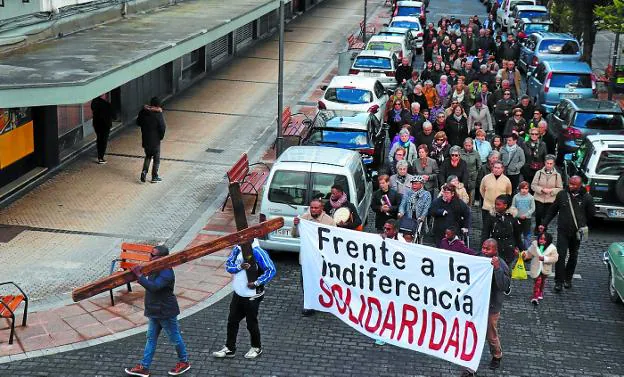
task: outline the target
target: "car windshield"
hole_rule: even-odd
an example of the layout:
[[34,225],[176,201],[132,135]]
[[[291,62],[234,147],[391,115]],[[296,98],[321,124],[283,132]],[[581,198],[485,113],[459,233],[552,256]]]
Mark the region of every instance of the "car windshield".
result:
[[560,88],[580,88],[578,89],[587,88],[591,88],[592,86],[591,78],[589,74],[558,73],[552,74],[550,85],[551,87]]
[[390,27],[403,28],[412,29],[418,31],[420,30],[420,26],[419,23],[407,21],[392,21],[390,25]]
[[300,171],[277,170],[274,174],[269,187],[268,196],[268,200],[275,203],[282,203],[292,205],[306,205],[307,187],[307,179],[308,173]]
[[383,50],[397,52],[401,52],[402,50],[402,46],[400,43],[383,41],[372,41],[368,43],[367,50]]
[[397,16],[420,16],[421,14],[421,8],[419,7],[405,6],[400,6],[396,15]]
[[613,150],[609,151],[603,151],[601,154],[596,167],[596,174],[612,175],[619,176],[624,173],[624,151],[618,150]]
[[363,89],[351,88],[328,88],[325,95],[325,99],[329,101],[348,104],[361,104],[368,103],[372,102],[372,92],[368,90]]
[[516,18],[534,18],[543,17],[549,14],[545,11],[527,10],[523,10],[525,11],[518,11],[518,17]]
[[620,114],[602,114],[578,112],[575,117],[574,126],[580,128],[584,128],[606,130],[620,130],[624,129],[624,115]]
[[362,56],[358,56],[356,59],[353,68],[362,68],[387,70],[391,70],[391,61],[389,58],[381,57]]
[[534,24],[526,24],[524,30],[526,34],[536,33],[541,31],[546,32],[550,31],[550,24],[541,24],[538,23]]
[[556,40],[544,40],[540,43],[539,50],[540,53],[548,54],[567,55],[573,55],[579,53],[579,46],[576,41],[568,40]]
[[314,129],[307,141],[308,143],[317,145],[322,144],[334,145],[335,146],[347,149],[356,149],[370,146],[369,145],[368,131],[348,130],[333,128],[324,128],[322,129]]

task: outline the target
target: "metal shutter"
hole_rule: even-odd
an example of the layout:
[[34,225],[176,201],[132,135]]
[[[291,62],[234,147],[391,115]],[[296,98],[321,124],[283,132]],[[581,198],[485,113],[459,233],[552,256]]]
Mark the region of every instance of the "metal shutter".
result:
[[226,35],[214,41],[210,45],[210,57],[213,64],[227,57],[228,53],[228,36]]
[[236,34],[235,38],[237,47],[248,43],[252,41],[253,35],[253,22],[251,22],[236,30]]

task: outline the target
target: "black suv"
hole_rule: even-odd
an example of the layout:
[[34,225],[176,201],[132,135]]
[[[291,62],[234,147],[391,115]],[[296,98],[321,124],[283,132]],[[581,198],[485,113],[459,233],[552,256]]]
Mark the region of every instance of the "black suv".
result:
[[595,202],[597,211],[596,216],[603,218],[624,220],[624,135],[592,135],[585,137],[575,153],[567,155],[564,164],[564,183],[570,175],[578,175],[582,178],[584,187],[592,196]]
[[604,100],[590,99],[563,99],[555,108],[553,113],[549,114],[547,118],[549,131],[557,142],[558,164],[562,163],[564,154],[575,152],[578,147],[585,136],[597,134],[620,134],[624,135],[624,113],[617,102]]

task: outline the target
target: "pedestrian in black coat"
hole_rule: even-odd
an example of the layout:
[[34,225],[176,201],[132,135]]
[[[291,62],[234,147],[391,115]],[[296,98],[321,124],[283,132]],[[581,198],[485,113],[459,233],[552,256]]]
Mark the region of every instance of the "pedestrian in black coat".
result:
[[141,182],[145,182],[150,165],[153,158],[152,173],[152,183],[160,182],[162,180],[158,174],[160,162],[160,144],[164,137],[166,129],[166,124],[162,112],[161,104],[158,98],[154,97],[150,100],[150,105],[145,105],[143,109],[139,112],[137,119],[137,125],[141,127],[142,141],[142,146],[145,152],[145,157],[141,177]]
[[458,146],[452,146],[449,151],[450,158],[444,160],[440,167],[439,179],[440,177],[441,182],[446,182],[449,176],[453,175],[458,177],[458,180],[465,185],[469,184],[469,177],[467,167],[467,163],[460,158],[460,154],[461,148]]
[[372,210],[375,212],[375,227],[377,231],[382,231],[383,227],[387,220],[393,219],[396,220],[397,218],[398,209],[402,199],[402,195],[398,193],[393,189],[389,187],[389,176],[384,174],[378,177],[379,186],[379,190],[375,191],[372,196],[371,205]]
[[433,200],[429,210],[429,215],[434,217],[433,235],[436,243],[436,247],[440,247],[440,245],[446,229],[453,227],[467,231],[470,227],[471,216],[469,207],[457,197],[456,191],[454,185],[445,184],[442,188],[442,196]]
[[[575,270],[581,241],[577,237],[579,229],[588,225],[588,221],[595,215],[596,210],[592,196],[582,188],[582,179],[578,176],[571,176],[568,181],[568,190],[563,190],[557,193],[555,200],[549,209],[543,222],[544,225],[537,228],[541,232],[546,231],[548,225],[558,213],[557,236],[557,250],[559,258],[555,266],[555,292],[561,292],[563,286],[568,289],[572,287],[572,280]],[[569,251],[569,259],[566,264],[566,257]]]
[[98,163],[102,164],[106,163],[105,156],[110,131],[112,127],[113,109],[111,104],[101,97],[97,97],[92,100],[90,104],[93,116],[93,127],[96,134],[96,140],[98,159]]
[[510,209],[511,200],[509,195],[499,195],[495,201],[495,207],[493,212],[491,212],[491,220],[483,230],[483,238],[492,238],[497,241],[500,255],[509,266],[513,266],[513,262],[523,248],[522,233],[519,220],[515,216],[516,212],[515,209]]

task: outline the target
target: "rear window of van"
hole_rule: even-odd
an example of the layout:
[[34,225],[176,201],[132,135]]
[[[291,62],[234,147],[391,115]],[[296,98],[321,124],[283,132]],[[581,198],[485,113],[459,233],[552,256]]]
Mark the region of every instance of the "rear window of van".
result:
[[334,184],[340,184],[349,198],[349,185],[346,176],[338,174],[295,171],[287,170],[276,170],[268,188],[268,200],[274,203],[279,203],[291,205],[307,206],[312,198],[322,198],[324,201],[329,199],[331,188]]

